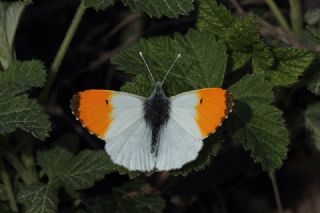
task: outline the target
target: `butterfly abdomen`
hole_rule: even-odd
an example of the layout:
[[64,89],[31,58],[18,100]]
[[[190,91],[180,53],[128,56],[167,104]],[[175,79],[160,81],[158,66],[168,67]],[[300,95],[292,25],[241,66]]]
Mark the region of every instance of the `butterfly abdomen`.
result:
[[145,111],[144,117],[146,121],[146,123],[150,128],[152,132],[152,136],[151,147],[150,152],[155,156],[157,155],[158,145],[159,140],[161,131],[166,124],[169,119],[170,115],[170,98],[166,97],[161,87],[162,86],[158,86],[155,91],[150,97],[145,100],[144,107],[144,113]]

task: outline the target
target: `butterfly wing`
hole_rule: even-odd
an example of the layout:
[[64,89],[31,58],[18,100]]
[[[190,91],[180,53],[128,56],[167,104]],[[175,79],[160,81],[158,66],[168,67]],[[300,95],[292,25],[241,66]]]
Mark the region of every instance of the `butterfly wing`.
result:
[[185,164],[196,159],[197,156],[202,147],[202,140],[215,131],[221,124],[231,110],[233,105],[231,95],[225,90],[218,88],[208,88],[182,93],[176,96],[171,97],[171,112],[169,121],[163,130],[160,137],[158,154],[156,162],[156,168],[159,170],[167,170],[180,168]]
[[105,149],[114,163],[121,165],[131,170],[149,171],[154,168],[155,163],[150,151],[151,129],[147,126],[144,118],[143,105],[145,99],[143,97],[121,92],[106,90],[86,90],[75,95],[71,102],[71,108],[76,117],[89,132],[106,141]]

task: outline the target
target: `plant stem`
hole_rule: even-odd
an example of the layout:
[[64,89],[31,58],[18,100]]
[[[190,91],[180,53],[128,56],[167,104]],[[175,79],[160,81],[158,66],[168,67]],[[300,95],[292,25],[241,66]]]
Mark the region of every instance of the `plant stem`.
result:
[[9,200],[11,210],[14,212],[18,212],[18,209],[15,197],[14,192],[10,178],[10,177],[4,163],[2,158],[0,158],[0,172],[1,178],[3,182],[5,189],[6,192]]
[[281,27],[282,28],[286,31],[290,33],[292,33],[288,23],[285,19],[281,12],[279,8],[273,0],[266,0],[266,2],[268,5],[271,11],[272,11],[278,22]]
[[79,25],[84,13],[86,8],[82,0],[80,4],[81,5],[79,5],[71,23],[66,34],[62,43],[60,46],[58,51],[56,55],[50,68],[50,72],[48,78],[48,82],[42,93],[42,97],[40,98],[45,98],[47,97],[55,78],[60,67],[62,63],[64,57],[68,49],[76,31]]
[[38,181],[37,177],[32,174],[23,164],[14,154],[7,150],[5,150],[3,146],[1,147],[0,148],[0,155],[4,157],[17,171],[23,181],[28,185],[38,182]]
[[277,183],[275,176],[273,172],[269,172],[269,177],[271,181],[274,193],[275,199],[277,205],[278,211],[278,213],[283,213],[283,209],[281,200],[279,191]]
[[302,20],[301,7],[300,0],[290,0],[290,13],[291,21],[293,32],[294,35],[297,40],[301,40],[302,38],[303,31],[302,26]]

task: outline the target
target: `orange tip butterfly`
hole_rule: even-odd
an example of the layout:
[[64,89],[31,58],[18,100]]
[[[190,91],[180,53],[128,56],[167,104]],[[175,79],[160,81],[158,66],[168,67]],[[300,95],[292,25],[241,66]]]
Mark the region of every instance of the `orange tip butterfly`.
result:
[[179,54],[167,72],[162,82],[155,82],[150,70],[141,52],[138,52],[144,62],[152,80],[155,85],[153,93],[147,98],[123,92],[107,90],[85,90],[74,95],[71,101],[71,108],[73,113],[76,117],[88,131],[106,142],[105,149],[114,163],[122,166],[132,171],[164,171],[181,168],[183,165],[196,159],[203,145],[203,140],[216,130],[220,126],[222,122],[232,110],[233,104],[231,94],[226,90],[219,88],[207,88],[185,92],[171,97],[167,97],[162,89],[162,85],[165,79],[172,68],[181,55]]

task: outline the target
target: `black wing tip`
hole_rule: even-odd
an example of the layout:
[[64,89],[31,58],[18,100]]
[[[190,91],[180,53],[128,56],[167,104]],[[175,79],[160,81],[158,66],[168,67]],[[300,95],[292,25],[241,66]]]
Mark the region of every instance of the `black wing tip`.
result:
[[79,111],[78,111],[80,103],[80,96],[78,92],[77,94],[73,95],[73,96],[70,102],[70,108],[72,112],[76,117],[78,120],[79,116]]

